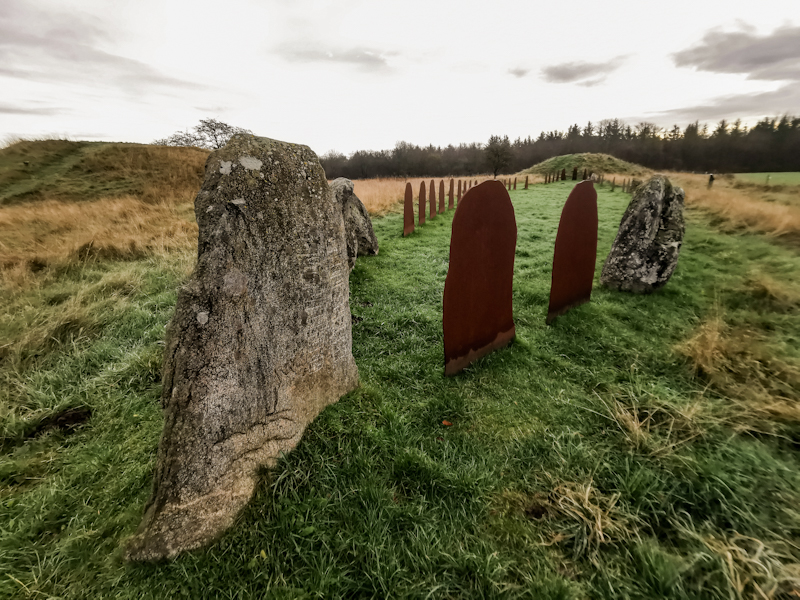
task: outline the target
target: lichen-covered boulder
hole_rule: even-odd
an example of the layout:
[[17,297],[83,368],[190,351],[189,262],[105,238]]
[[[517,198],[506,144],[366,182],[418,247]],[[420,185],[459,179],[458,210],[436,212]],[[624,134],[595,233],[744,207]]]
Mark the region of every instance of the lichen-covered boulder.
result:
[[347,249],[348,263],[350,270],[354,267],[357,256],[377,255],[379,249],[378,244],[368,212],[361,201],[354,193],[354,185],[352,181],[346,178],[338,178],[330,184],[331,191],[341,208],[344,219],[345,234]]
[[650,293],[666,284],[676,267],[685,229],[683,213],[684,201],[684,190],[673,186],[664,175],[655,175],[648,181],[638,186],[624,215],[616,238],[602,270],[600,283],[609,288],[638,293]]
[[135,561],[167,558],[208,543],[228,528],[254,492],[259,467],[273,464],[279,454],[297,445],[307,424],[326,406],[358,386],[358,372],[352,354],[349,276],[342,209],[332,194],[316,155],[307,147],[246,135],[235,135],[227,145],[209,156],[203,185],[194,203],[199,230],[198,261],[192,277],[179,292],[175,314],[168,328],[163,369],[164,428],[158,450],[153,489],[140,528],[127,545],[126,556]]

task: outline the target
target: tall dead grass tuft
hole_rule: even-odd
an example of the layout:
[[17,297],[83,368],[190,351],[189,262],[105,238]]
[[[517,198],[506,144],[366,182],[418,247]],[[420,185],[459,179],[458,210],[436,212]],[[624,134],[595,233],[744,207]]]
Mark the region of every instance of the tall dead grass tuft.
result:
[[[614,494],[610,496],[602,493],[594,487],[591,480],[585,483],[566,482],[558,485],[550,491],[544,504],[532,510],[542,511],[547,518],[557,523],[558,531],[551,542],[567,542],[571,545],[574,557],[595,555],[602,544],[612,544],[631,541],[639,538],[640,520],[635,516],[624,512],[617,505],[620,495]],[[527,512],[531,514],[530,507]]]
[[549,530],[548,537],[542,537],[541,544],[547,546],[562,545],[570,548],[574,558],[587,557],[594,561],[601,546],[605,544],[617,544],[639,539],[643,523],[638,516],[624,511],[618,505],[620,494],[607,495],[598,490],[591,479],[584,483],[554,481],[551,475],[544,473],[552,487],[549,492],[528,494],[519,491],[505,490],[495,498],[492,515],[517,514],[541,523]]
[[746,278],[740,292],[750,298],[757,304],[759,309],[778,313],[790,313],[800,308],[800,287],[791,283],[778,281],[763,273],[753,272]]
[[[776,599],[800,597],[800,564],[794,551],[799,548],[783,540],[765,541],[733,532],[726,535],[702,535],[690,528],[682,529],[683,534],[699,542],[705,549],[695,555],[691,569],[705,570],[707,562],[716,563],[724,576],[723,584],[729,597],[739,599]],[[700,575],[706,580],[709,575]]]
[[664,456],[687,443],[706,434],[707,426],[712,419],[705,409],[701,398],[685,406],[680,406],[661,400],[650,393],[646,399],[639,398],[630,393],[620,393],[613,396],[610,403],[598,396],[605,407],[609,418],[614,421],[632,447],[638,451],[646,452],[653,456]]
[[690,338],[676,347],[677,352],[688,358],[696,374],[707,380],[712,387],[730,399],[730,420],[737,430],[773,434],[779,431],[775,424],[786,424],[796,426],[800,423],[800,366],[780,359],[757,332],[743,327],[731,327],[717,314],[709,318],[698,327]]
[[67,267],[84,262],[109,259],[118,260],[136,259],[145,256],[163,256],[177,251],[189,253],[196,251],[197,227],[191,220],[190,206],[165,202],[149,204],[134,196],[79,203],[63,202],[54,200],[4,207],[0,212],[0,286],[11,289],[29,286],[41,272],[53,267]]
[[800,242],[800,204],[789,204],[773,202],[758,187],[738,187],[724,178],[719,178],[709,190],[707,185],[708,175],[669,174],[671,178],[686,191],[686,203],[688,207],[698,208],[721,219],[724,226],[730,229],[743,229],[789,239],[794,242]]

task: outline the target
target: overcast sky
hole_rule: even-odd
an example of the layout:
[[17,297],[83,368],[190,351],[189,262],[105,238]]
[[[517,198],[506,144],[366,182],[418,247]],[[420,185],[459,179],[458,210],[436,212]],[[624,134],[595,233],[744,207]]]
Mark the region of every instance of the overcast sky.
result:
[[764,115],[800,114],[800,5],[797,0],[718,1],[690,0],[532,2],[528,0],[339,0],[134,0],[0,0],[0,142],[13,136],[149,142],[212,117],[268,137],[306,144],[320,154],[333,149],[346,153],[359,149],[391,149],[400,140],[422,145],[486,141],[493,134],[521,137],[618,116],[632,125],[644,119],[662,126],[740,117],[751,123]]

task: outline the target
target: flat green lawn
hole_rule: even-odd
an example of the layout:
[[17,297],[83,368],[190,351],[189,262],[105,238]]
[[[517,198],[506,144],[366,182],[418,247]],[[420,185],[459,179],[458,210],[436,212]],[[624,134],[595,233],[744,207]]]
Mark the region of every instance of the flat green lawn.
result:
[[[748,183],[760,184],[779,185],[800,185],[800,172],[776,172],[768,173],[739,173],[735,174],[736,179],[744,181]],[[769,175],[769,180],[766,179]]]
[[[720,234],[698,216],[691,216],[678,268],[670,283],[656,295],[638,296],[595,288],[592,301],[545,326],[553,245],[560,212],[573,181],[512,192],[518,226],[514,289],[515,341],[452,378],[444,378],[441,315],[452,212],[436,218],[404,240],[401,214],[374,220],[381,254],[359,259],[351,275],[354,349],[362,386],[330,407],[308,428],[300,445],[264,476],[257,494],[232,530],[213,546],[161,565],[124,565],[119,544],[136,529],[149,491],[161,424],[159,371],[163,334],[184,272],[178,264],[150,261],[98,264],[58,274],[42,289],[0,297],[0,394],[4,453],[0,462],[0,598],[309,598],[376,597],[443,598],[736,598],[799,591],[800,471],[798,423],[786,418],[771,428],[741,419],[740,404],[695,374],[675,347],[711,316],[749,333],[780,362],[756,361],[765,378],[789,377],[800,362],[800,296],[780,295],[752,285],[754,276],[789,282],[800,272],[799,255],[757,236]],[[630,196],[604,188],[599,193],[600,223],[597,278]],[[69,406],[89,406],[93,416],[72,434],[54,430],[27,439],[41,418]]]

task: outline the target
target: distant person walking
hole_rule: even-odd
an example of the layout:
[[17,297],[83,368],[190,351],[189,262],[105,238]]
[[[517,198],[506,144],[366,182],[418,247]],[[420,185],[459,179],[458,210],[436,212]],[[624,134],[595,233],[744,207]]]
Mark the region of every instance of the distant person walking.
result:
[[709,189],[712,187],[714,180],[715,179],[713,174],[710,174],[708,182],[708,187]]

